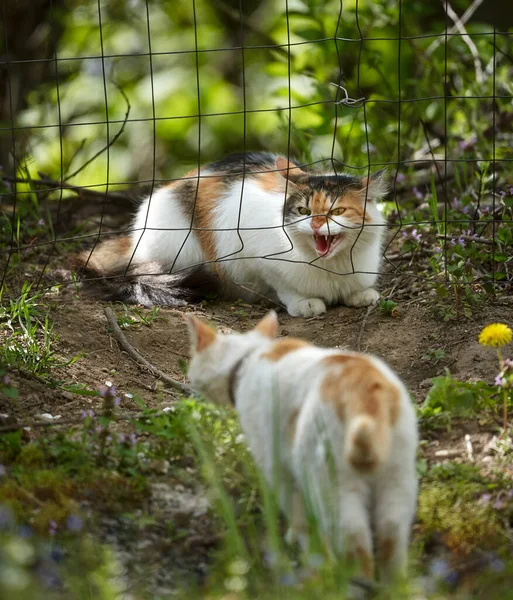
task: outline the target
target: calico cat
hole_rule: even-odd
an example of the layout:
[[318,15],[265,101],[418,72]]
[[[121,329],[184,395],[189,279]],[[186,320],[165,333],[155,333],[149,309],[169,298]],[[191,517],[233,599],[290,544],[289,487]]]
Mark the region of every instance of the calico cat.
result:
[[379,294],[373,287],[379,270],[385,222],[375,203],[388,191],[382,171],[363,179],[342,174],[307,173],[283,156],[266,153],[251,153],[232,156],[189,173],[183,178],[161,188],[141,203],[129,234],[117,236],[82,254],[78,262],[83,274],[97,280],[97,297],[150,306],[156,304],[178,305],[198,294],[212,292],[229,297],[244,297],[248,300],[271,295],[284,304],[291,316],[311,317],[326,312],[326,305],[366,306],[377,301]]
[[417,496],[416,451],[418,442],[415,412],[406,389],[397,376],[380,359],[359,353],[317,347],[298,339],[287,338],[276,340],[278,324],[276,314],[272,311],[252,330],[243,334],[219,334],[191,314],[187,315],[192,352],[188,376],[193,387],[214,403],[233,404],[239,415],[242,429],[255,460],[271,486],[275,485],[282,509],[291,522],[292,531],[306,549],[305,511],[314,516],[334,552],[356,562],[366,576],[373,577],[376,560],[381,579],[388,580],[406,574],[407,552]]

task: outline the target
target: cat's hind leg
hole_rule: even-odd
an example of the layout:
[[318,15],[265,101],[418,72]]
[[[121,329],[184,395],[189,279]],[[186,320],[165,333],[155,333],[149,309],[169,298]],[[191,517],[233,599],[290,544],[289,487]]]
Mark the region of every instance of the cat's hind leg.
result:
[[415,475],[413,472],[407,480],[405,476],[403,481],[394,481],[393,478],[379,490],[379,498],[375,516],[376,524],[377,559],[380,580],[387,582],[393,581],[397,577],[401,578],[406,575],[408,562],[408,548],[412,523],[414,518],[416,504],[417,486]]

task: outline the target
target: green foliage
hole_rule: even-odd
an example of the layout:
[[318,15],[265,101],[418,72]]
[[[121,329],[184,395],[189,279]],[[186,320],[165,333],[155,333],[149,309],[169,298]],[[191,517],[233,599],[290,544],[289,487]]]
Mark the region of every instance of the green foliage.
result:
[[[497,386],[488,384],[482,381],[463,382],[453,379],[446,368],[446,375],[432,379],[433,385],[419,410],[423,426],[448,426],[453,417],[472,417],[478,415],[496,415],[500,413],[502,396]],[[508,407],[513,406],[513,393],[508,395]]]
[[117,322],[121,329],[134,328],[144,325],[148,327],[152,325],[156,320],[164,318],[160,314],[160,307],[154,307],[150,310],[146,310],[140,307],[134,306],[129,307],[123,304],[122,307],[122,314],[117,313]]
[[465,485],[447,485],[447,483],[427,483],[422,485],[420,490],[418,508],[418,518],[422,535],[428,538],[433,535],[443,535],[446,545],[457,553],[469,554],[473,549],[485,550],[496,549],[503,541],[504,532],[500,520],[488,503],[479,502],[479,493],[482,489],[481,485],[471,483],[465,479]]
[[[80,357],[78,356],[62,363],[54,349],[54,345],[58,337],[53,331],[53,327],[49,319],[50,306],[45,303],[41,292],[31,293],[31,284],[24,282],[20,296],[14,299],[10,299],[7,303],[0,305],[0,357],[6,365],[22,369],[37,375],[47,375],[52,368],[65,367],[76,361]],[[0,290],[0,301],[5,291]]]

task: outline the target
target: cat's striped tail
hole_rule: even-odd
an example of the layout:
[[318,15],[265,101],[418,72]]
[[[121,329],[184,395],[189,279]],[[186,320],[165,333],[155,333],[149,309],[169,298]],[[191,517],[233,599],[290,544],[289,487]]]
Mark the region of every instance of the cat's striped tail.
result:
[[138,304],[146,307],[159,306],[181,306],[204,299],[206,295],[219,293],[219,278],[207,265],[194,267],[178,273],[169,274],[169,266],[156,262],[147,262],[141,265],[130,265],[131,251],[130,239],[125,235],[104,242],[92,251],[85,251],[74,258],[72,267],[76,271],[82,290],[87,297],[98,300],[123,302],[129,304]]

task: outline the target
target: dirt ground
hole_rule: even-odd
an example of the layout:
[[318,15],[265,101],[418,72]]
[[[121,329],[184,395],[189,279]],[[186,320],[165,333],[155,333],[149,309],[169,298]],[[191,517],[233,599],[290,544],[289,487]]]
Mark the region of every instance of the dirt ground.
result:
[[[486,324],[497,321],[513,324],[512,305],[488,305],[472,318],[443,322],[435,313],[431,303],[417,299],[399,303],[397,317],[384,314],[377,309],[332,308],[324,315],[310,319],[293,318],[279,310],[280,336],[297,336],[320,345],[366,351],[385,359],[402,377],[419,403],[424,400],[433,378],[449,368],[455,378],[465,381],[479,378],[492,382],[497,372],[497,356],[491,349],[481,347],[477,340],[481,328]],[[166,593],[177,589],[180,580],[190,580],[191,575],[201,581],[208,571],[208,553],[216,539],[209,540],[208,497],[200,491],[193,492],[163,473],[151,476],[151,498],[145,514],[151,515],[157,525],[139,526],[137,520],[145,511],[135,512],[130,518],[120,515],[96,515],[100,538],[111,545],[124,568],[127,582],[145,581],[153,593]],[[116,385],[120,393],[138,395],[152,408],[164,408],[177,399],[176,393],[167,391],[146,371],[138,365],[121,349],[109,330],[103,304],[79,298],[70,291],[56,300],[50,319],[58,336],[56,353],[65,360],[81,355],[71,366],[53,371],[53,379],[95,389],[108,380]],[[225,331],[243,331],[252,327],[267,311],[267,307],[235,303],[218,303],[177,309],[161,309],[151,325],[130,325],[124,332],[129,341],[150,363],[175,379],[186,382],[180,363],[188,359],[189,349],[184,314],[190,310]],[[75,419],[87,408],[97,408],[98,399],[51,388],[35,379],[13,375],[20,392],[18,403],[0,404],[0,412],[15,416],[22,422],[32,421],[44,412],[68,421]],[[470,435],[476,461],[484,466],[489,457],[486,450],[494,434],[494,427],[474,420],[454,424],[451,431],[428,432],[422,444],[422,456],[431,464],[449,460],[466,462],[465,434]],[[183,522],[189,533],[183,543],[170,543],[166,529],[158,525],[169,520]],[[121,409],[132,415],[140,409],[132,398],[124,396]],[[93,516],[96,507],[86,505],[81,508]],[[121,305],[114,308],[121,314],[124,310]]]
[[[513,324],[513,310],[511,306],[487,305],[474,318],[445,322],[438,318],[430,306],[417,301],[398,305],[398,316],[393,317],[374,310],[339,307],[331,309],[324,315],[310,319],[292,318],[283,311],[279,311],[280,335],[300,337],[319,345],[369,352],[385,360],[398,372],[419,402],[424,399],[432,377],[443,374],[447,367],[456,379],[465,381],[481,378],[492,383],[497,371],[497,358],[493,350],[481,347],[476,338],[485,324],[497,321]],[[63,359],[68,360],[79,354],[83,355],[71,366],[55,371],[53,377],[95,388],[110,379],[121,391],[140,395],[151,407],[159,407],[163,395],[157,393],[154,377],[136,365],[110,334],[102,304],[77,298],[57,302],[51,317],[58,335],[56,350]],[[223,330],[243,331],[252,327],[266,313],[267,307],[224,303],[217,303],[202,307],[192,306],[181,309],[161,309],[158,318],[149,326],[130,326],[124,331],[131,344],[155,366],[176,379],[186,382],[179,361],[187,360],[189,351],[184,313],[190,310]],[[17,409],[26,416],[36,412],[60,413],[63,418],[71,416],[89,403],[90,399],[58,395],[33,381],[23,381],[22,386],[22,402]]]

